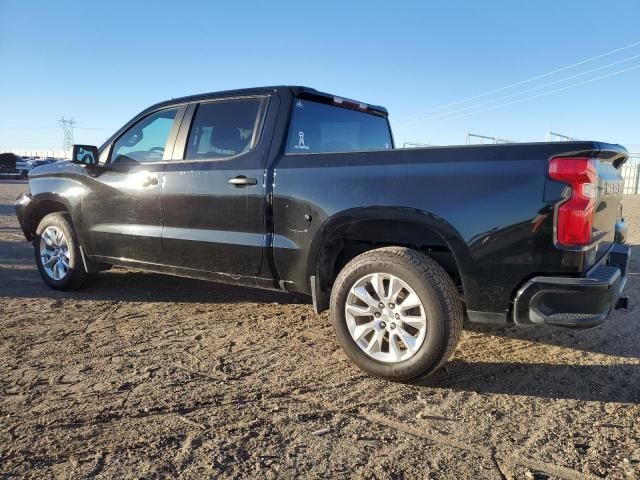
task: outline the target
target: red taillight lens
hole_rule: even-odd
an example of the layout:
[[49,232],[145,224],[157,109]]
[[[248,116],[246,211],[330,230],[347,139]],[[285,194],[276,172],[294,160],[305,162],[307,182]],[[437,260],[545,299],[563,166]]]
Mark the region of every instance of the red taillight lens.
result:
[[549,174],[552,179],[568,184],[571,188],[571,197],[559,207],[557,222],[557,240],[560,244],[573,247],[578,246],[586,246],[591,244],[593,223],[596,202],[595,198],[597,182],[597,173],[595,159],[580,157],[566,158],[558,157],[551,160]]

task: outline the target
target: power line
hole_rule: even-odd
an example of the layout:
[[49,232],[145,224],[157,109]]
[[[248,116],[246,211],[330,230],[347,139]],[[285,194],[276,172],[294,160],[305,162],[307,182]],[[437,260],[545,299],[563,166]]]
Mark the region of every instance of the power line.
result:
[[633,70],[640,68],[640,64],[635,66],[591,79],[546,92],[516,100],[502,104],[471,112],[465,114],[457,115],[439,120],[423,123],[418,125],[424,126],[441,123],[447,121],[465,117],[484,112],[489,111],[525,101],[537,98],[556,93],[587,84],[603,79],[615,76]]
[[34,126],[30,127],[24,126],[0,126],[0,129],[15,129],[36,130],[43,130],[45,129],[56,130],[60,128],[59,126]]
[[492,90],[470,97],[455,101],[439,107],[432,108],[402,117],[399,118],[409,118],[422,115],[434,111],[441,110],[448,107],[456,105],[502,91],[540,79],[545,78],[552,75],[593,61],[619,52],[640,45],[640,41],[638,41],[622,47],[621,47],[573,64],[536,76],[499,88]]
[[583,76],[623,63],[639,58],[640,58],[640,54],[638,54],[615,62],[563,78],[534,87],[499,97],[466,107],[464,107],[428,117],[411,121],[400,125],[404,125],[406,128],[417,124],[421,124],[426,121],[451,115],[452,114],[469,110],[493,103],[522,95],[526,93],[532,92],[576,78]]
[[[0,129],[4,129],[37,130],[56,130],[60,128],[60,126],[0,126]],[[105,131],[109,131],[113,132],[115,129],[104,128],[94,127],[82,127],[76,126],[73,128],[80,130],[88,130]]]
[[28,146],[25,146],[25,144],[18,144],[8,145],[0,144],[0,148],[5,149],[36,149],[34,148],[41,149],[58,150],[61,148],[58,146],[54,146],[50,143],[34,143],[28,142]]

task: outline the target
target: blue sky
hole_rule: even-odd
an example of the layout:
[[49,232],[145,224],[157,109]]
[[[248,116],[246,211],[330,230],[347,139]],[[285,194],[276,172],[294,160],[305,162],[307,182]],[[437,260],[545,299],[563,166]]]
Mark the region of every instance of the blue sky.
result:
[[[195,1],[40,1],[0,0],[0,147],[61,148],[62,134],[56,120],[62,115],[77,119],[76,142],[97,144],[144,107],[164,99],[201,92],[271,84],[300,84],[388,107],[397,143],[405,140],[443,144],[462,144],[468,131],[520,141],[543,141],[548,129],[578,137],[640,146],[640,68],[573,88],[524,101],[520,99],[640,65],[640,44],[545,78],[464,103],[412,117],[407,116],[513,84],[640,41],[640,1],[442,1],[438,2],[340,1],[307,2]],[[512,104],[490,110],[485,109],[518,100]],[[409,126],[407,120],[426,119]]]

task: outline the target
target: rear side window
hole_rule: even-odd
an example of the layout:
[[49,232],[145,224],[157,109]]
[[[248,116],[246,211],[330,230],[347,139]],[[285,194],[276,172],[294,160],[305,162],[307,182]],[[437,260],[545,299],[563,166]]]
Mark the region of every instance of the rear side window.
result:
[[203,103],[198,106],[189,136],[185,156],[186,160],[227,158],[247,152],[253,148],[257,138],[256,132],[259,121],[259,115],[264,99],[250,99],[225,100]]
[[294,104],[294,109],[287,142],[287,153],[300,153],[341,152],[391,149],[392,145],[391,137],[387,119],[381,116],[376,115],[311,101],[297,99]]

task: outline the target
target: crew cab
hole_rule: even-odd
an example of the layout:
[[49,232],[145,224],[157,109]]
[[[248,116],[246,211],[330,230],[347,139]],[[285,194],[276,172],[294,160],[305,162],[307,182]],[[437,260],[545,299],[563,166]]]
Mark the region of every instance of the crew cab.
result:
[[36,263],[46,285],[61,290],[80,288],[90,275],[117,265],[180,276],[309,294],[317,312],[329,309],[337,338],[347,355],[363,370],[391,380],[405,380],[434,372],[451,356],[458,341],[464,321],[589,328],[604,321],[614,307],[625,307],[624,289],[630,252],[625,244],[626,226],[622,216],[622,167],[629,155],[622,146],[589,141],[395,149],[387,109],[302,87],[280,86],[211,93],[165,101],[142,111],[99,147],[75,145],[72,160],[39,167],[29,173],[30,192],[18,198],[15,209],[26,238],[33,242]]

